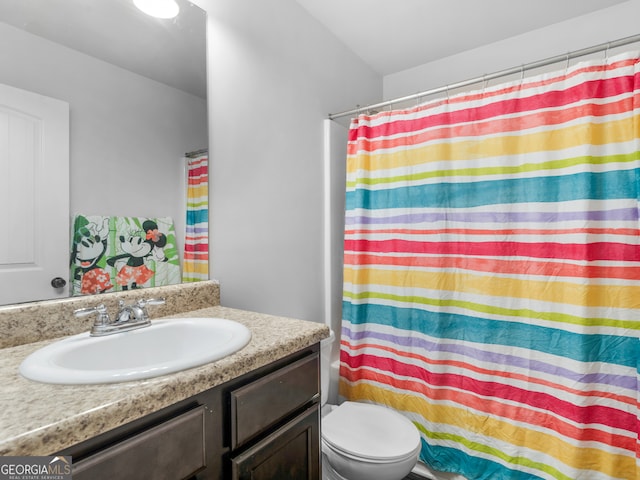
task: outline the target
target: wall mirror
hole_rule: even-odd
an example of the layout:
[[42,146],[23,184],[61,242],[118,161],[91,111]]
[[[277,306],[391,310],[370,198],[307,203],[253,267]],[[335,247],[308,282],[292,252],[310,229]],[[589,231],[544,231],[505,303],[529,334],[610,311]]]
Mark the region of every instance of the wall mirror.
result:
[[[69,104],[69,219],[76,214],[133,217],[172,217],[175,223],[177,249],[181,253],[185,210],[184,153],[208,148],[206,84],[206,12],[185,0],[177,0],[181,11],[175,19],[165,20],[151,17],[139,11],[130,0],[2,0],[0,7],[0,84],[60,100]],[[56,294],[44,297],[24,292],[21,302],[57,298]],[[47,230],[30,233],[4,231],[5,235],[47,236]],[[2,209],[23,201],[16,193]],[[55,253],[69,261],[69,248]],[[0,300],[0,305],[17,302]]]

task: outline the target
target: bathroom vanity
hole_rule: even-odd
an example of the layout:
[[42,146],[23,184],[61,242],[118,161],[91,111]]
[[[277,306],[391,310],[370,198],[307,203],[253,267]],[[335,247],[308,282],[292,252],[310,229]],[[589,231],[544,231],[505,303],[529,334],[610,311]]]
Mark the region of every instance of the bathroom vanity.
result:
[[141,419],[56,453],[73,456],[73,480],[132,479],[148,478],[159,479],[228,479],[285,478],[293,480],[319,479],[319,367],[318,350],[316,345],[189,398]]
[[24,357],[52,340],[17,345],[0,349],[0,381],[4,384],[0,396],[0,455],[69,455],[73,456],[73,479],[205,479],[282,478],[319,479],[320,470],[319,391],[319,341],[328,336],[328,328],[321,324],[225,308],[218,305],[203,306],[188,293],[188,303],[202,308],[162,314],[173,317],[220,317],[243,323],[251,330],[252,338],[247,346],[230,356],[202,366],[147,380],[103,385],[54,385],[30,381],[18,375],[18,366]]

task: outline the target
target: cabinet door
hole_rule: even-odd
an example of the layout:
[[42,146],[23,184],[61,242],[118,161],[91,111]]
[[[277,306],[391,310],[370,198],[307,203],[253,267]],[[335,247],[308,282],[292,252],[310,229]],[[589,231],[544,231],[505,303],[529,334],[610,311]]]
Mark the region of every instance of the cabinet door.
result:
[[320,447],[319,424],[319,408],[316,404],[248,450],[232,459],[232,480],[271,480],[276,479],[299,480],[320,480]]

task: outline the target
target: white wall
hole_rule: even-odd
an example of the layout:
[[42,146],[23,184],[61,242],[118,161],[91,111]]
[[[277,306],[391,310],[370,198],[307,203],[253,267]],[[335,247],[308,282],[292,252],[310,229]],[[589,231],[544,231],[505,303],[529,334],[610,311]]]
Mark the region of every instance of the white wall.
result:
[[[206,100],[183,92],[7,25],[0,22],[0,82],[68,102],[70,106],[70,190],[71,213],[143,216],[172,216],[177,230],[184,229],[183,170],[181,159],[184,152],[207,147],[207,127]],[[178,237],[179,246],[184,242]]]
[[346,48],[293,0],[195,0],[208,14],[208,79],[211,174],[210,178],[211,276],[221,281],[222,305],[322,322],[323,318],[323,122],[329,112],[350,108],[356,104],[377,101],[382,97],[382,79]]
[[[439,87],[543,59],[640,33],[640,0],[630,0],[615,6],[562,22],[499,42],[484,46],[404,71],[389,75],[384,78],[384,99],[392,99]],[[629,49],[636,48],[640,49],[640,45],[636,44],[624,48]],[[502,82],[495,79],[491,84]],[[564,68],[563,64],[554,68]],[[535,74],[534,70],[526,74]]]
[[379,101],[382,96],[389,98],[443,85],[625,36],[637,33],[638,0],[634,0],[602,11],[384,78],[384,82],[311,17],[293,0],[272,0],[265,2],[250,0],[194,0],[208,12],[208,79],[211,174],[211,276],[221,281],[222,303],[228,306],[318,321],[323,320],[323,189],[322,182],[323,120],[327,114]]

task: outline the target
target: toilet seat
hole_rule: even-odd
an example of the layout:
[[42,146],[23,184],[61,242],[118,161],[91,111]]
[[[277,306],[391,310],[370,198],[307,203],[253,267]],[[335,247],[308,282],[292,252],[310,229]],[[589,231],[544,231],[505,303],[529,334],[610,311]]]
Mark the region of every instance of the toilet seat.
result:
[[420,436],[416,427],[404,416],[388,408],[376,405],[353,402],[345,402],[323,418],[322,425],[322,437],[327,447],[349,458],[374,463],[393,463],[416,455],[416,451],[420,448]]
[[419,453],[420,445],[414,451],[409,453],[407,456],[390,459],[364,458],[363,457],[350,454],[333,446],[324,440],[322,440],[322,452],[326,454],[332,452],[336,455],[360,464],[381,465],[388,465],[400,463],[410,458],[416,457],[417,453]]

